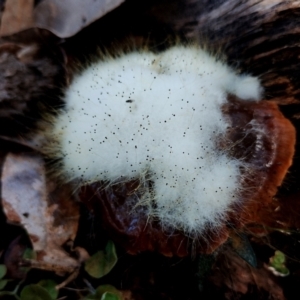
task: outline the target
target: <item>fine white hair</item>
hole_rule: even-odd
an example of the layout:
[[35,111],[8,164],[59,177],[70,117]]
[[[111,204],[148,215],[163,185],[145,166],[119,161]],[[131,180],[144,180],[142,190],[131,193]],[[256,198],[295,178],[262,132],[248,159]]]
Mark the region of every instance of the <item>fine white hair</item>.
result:
[[[240,187],[240,168],[244,161],[230,157],[226,151],[218,148],[217,139],[224,134],[229,125],[221,110],[222,105],[226,103],[228,94],[236,95],[239,99],[250,100],[259,100],[262,93],[261,85],[256,77],[236,73],[233,69],[198,47],[175,46],[157,55],[148,51],[137,51],[95,62],[74,78],[65,95],[66,106],[55,122],[52,134],[58,145],[57,151],[62,159],[63,174],[68,180],[79,179],[82,183],[100,181],[114,183],[134,179],[152,181],[151,190],[145,192],[141,203],[147,206],[149,215],[158,218],[163,226],[180,229],[189,234],[200,233],[208,228],[217,228],[222,222],[231,205],[237,201]],[[148,186],[143,181],[142,186]]]

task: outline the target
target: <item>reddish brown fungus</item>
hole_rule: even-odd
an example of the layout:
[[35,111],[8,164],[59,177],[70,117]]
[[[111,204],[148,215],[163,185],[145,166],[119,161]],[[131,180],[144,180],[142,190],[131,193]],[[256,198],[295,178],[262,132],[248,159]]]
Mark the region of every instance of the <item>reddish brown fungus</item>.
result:
[[124,247],[129,253],[134,254],[144,251],[157,251],[166,256],[186,256],[192,252],[205,253],[211,253],[226,241],[232,228],[242,231],[246,224],[261,224],[260,212],[270,205],[292,162],[295,143],[295,130],[292,124],[283,116],[276,103],[265,101],[258,102],[250,101],[242,101],[233,96],[229,96],[229,102],[223,108],[223,112],[229,119],[232,127],[228,128],[227,137],[220,137],[218,143],[220,148],[228,148],[230,155],[242,160],[244,163],[240,180],[241,189],[236,196],[240,198],[232,207],[223,225],[214,230],[210,229],[196,237],[186,237],[182,231],[164,229],[158,221],[148,217],[144,206],[136,206],[140,193],[138,180],[118,184],[104,188],[102,183],[95,183],[82,188],[80,194],[82,201],[86,203],[96,215],[99,215],[103,226],[115,241]]

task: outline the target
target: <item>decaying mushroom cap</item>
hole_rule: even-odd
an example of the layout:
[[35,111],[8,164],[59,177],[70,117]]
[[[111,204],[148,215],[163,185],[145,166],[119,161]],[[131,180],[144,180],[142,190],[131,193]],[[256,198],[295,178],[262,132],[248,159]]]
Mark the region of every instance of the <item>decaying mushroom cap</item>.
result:
[[[118,185],[103,190],[97,183],[83,189],[83,195],[87,193],[89,202],[92,194],[96,193],[97,202],[96,207],[101,206],[98,212],[101,216],[104,225],[130,252],[134,253],[145,250],[158,250],[167,255],[178,254],[181,245],[184,253],[188,253],[189,249],[197,246],[200,252],[209,253],[225,241],[231,228],[242,229],[244,225],[261,221],[259,212],[270,203],[285,175],[293,157],[295,141],[293,126],[282,115],[275,104],[263,102],[258,104],[251,103],[247,106],[239,105],[239,99],[232,100],[228,107],[224,107],[224,113],[236,126],[228,130],[228,135],[236,144],[232,149],[232,156],[244,157],[249,166],[242,171],[251,175],[241,183],[244,187],[243,192],[236,195],[243,198],[242,205],[233,205],[232,210],[228,215],[225,224],[212,232],[208,231],[200,237],[191,240],[183,234],[174,230],[169,232],[155,221],[149,222],[148,218],[143,216],[143,210],[136,206],[137,219],[127,212],[132,211],[132,207],[127,207],[130,201],[125,201],[137,188],[138,182],[128,182],[122,186]],[[223,52],[227,54],[229,62],[240,69],[259,75],[266,90],[266,98],[285,104],[297,101],[298,84],[295,80],[295,72],[287,72],[297,69],[298,61],[292,48],[296,46],[295,40],[290,40],[288,44],[291,49],[287,49],[285,40],[288,34],[297,34],[295,24],[296,20],[294,14],[297,3],[288,4],[281,1],[257,1],[248,1],[239,5],[233,0],[226,0],[221,6],[218,1],[211,1],[208,6],[205,0],[194,6],[189,1],[185,3],[185,10],[181,13],[179,2],[174,4],[172,13],[176,15],[172,20],[164,17],[160,20],[159,10],[152,12],[158,22],[167,23],[169,28],[194,39],[205,37],[206,43],[213,43],[215,48],[221,48]],[[251,121],[253,126],[256,121],[256,132],[252,127],[252,132],[246,139],[243,135],[250,128],[243,122],[243,118]],[[153,227],[162,238],[147,238],[155,233]],[[135,235],[131,235],[131,228],[139,229]],[[229,145],[220,138],[220,145]],[[296,62],[293,66],[285,61]],[[138,28],[130,23],[128,27]],[[104,199],[116,199],[112,202]],[[108,213],[113,211],[115,215]],[[176,236],[177,242],[173,242]],[[132,224],[127,226],[123,224]]]
[[[279,111],[275,103],[259,101],[262,89],[257,78],[238,73],[200,48],[178,45],[157,55],[147,51],[134,51],[115,58],[105,57],[87,67],[82,73],[78,74],[66,92],[66,107],[54,121],[53,128],[48,134],[50,141],[44,149],[60,160],[59,171],[65,181],[75,180],[81,186],[93,184],[103,206],[100,210],[101,218],[108,228],[122,238],[125,243],[134,236],[136,242],[129,242],[129,251],[158,250],[166,254],[183,255],[194,250],[209,254],[226,241],[231,228],[240,229],[249,222],[255,222],[256,212],[273,198],[292,161],[295,141],[294,128]],[[280,151],[287,139],[290,145]],[[160,242],[167,236],[166,242]]]
[[[241,182],[243,188],[241,193],[236,195],[242,199],[233,205],[227,218],[217,230],[208,230],[195,238],[190,238],[178,230],[168,231],[164,230],[158,221],[149,219],[143,208],[139,206],[133,209],[134,203],[138,202],[136,191],[139,185],[137,181],[123,183],[104,189],[102,183],[96,183],[83,187],[81,191],[81,199],[99,216],[104,227],[113,238],[126,248],[129,253],[136,254],[143,251],[157,251],[167,256],[185,256],[194,252],[211,253],[226,241],[232,230],[242,230],[245,225],[253,223],[258,224],[262,223],[260,212],[271,203],[292,162],[295,142],[295,130],[293,126],[281,113],[274,102],[244,102],[230,95],[230,102],[224,106],[224,112],[231,121],[232,127],[228,128],[227,134],[231,141],[231,154],[238,158],[243,157],[246,164],[243,170],[244,175]],[[221,147],[228,147],[224,143]]]
[[[246,224],[261,223],[261,211],[270,204],[291,163],[294,151],[295,139],[294,129],[290,122],[284,118],[275,104],[271,102],[244,102],[232,95],[228,95],[228,104],[223,106],[223,114],[231,125],[227,128],[226,136],[220,136],[218,144],[220,148],[230,149],[230,155],[245,162],[241,169],[240,183],[243,188],[235,195],[241,200],[233,204],[218,227],[213,230],[209,227],[198,235],[190,236],[177,229],[171,230],[162,226],[156,218],[149,218],[141,206],[135,207],[136,196],[143,194],[138,189],[140,182],[136,180],[116,184],[103,189],[103,183],[98,182],[83,187],[81,192],[82,200],[92,207],[96,214],[100,214],[103,225],[119,243],[124,245],[131,254],[146,250],[155,250],[167,255],[176,255],[183,256],[194,250],[204,253],[210,253],[226,240],[231,229],[242,229]],[[162,22],[170,30],[193,39],[205,36],[205,42],[214,44],[213,48],[222,49],[228,56],[229,63],[243,71],[259,75],[266,91],[265,95],[267,99],[275,100],[279,104],[297,103],[299,96],[298,71],[299,67],[297,39],[289,39],[289,36],[298,37],[298,13],[299,1],[288,2],[280,1],[249,1],[236,5],[237,0],[224,0],[221,6],[218,1],[202,1],[197,4],[187,0],[181,12],[181,1],[174,3],[172,13],[166,17],[165,10],[156,9],[151,12],[160,33]],[[60,70],[51,68],[53,75],[47,73],[49,69],[41,70],[39,64],[29,68],[29,73],[35,78],[35,69],[52,78]],[[18,46],[9,52],[22,54],[17,58],[27,59],[26,53]],[[48,88],[58,94],[58,82],[49,80]],[[19,111],[23,112],[24,103],[21,98],[16,106]],[[6,80],[12,76],[10,69],[3,73]],[[38,99],[44,94],[39,85],[37,91]],[[36,95],[35,86],[28,95]],[[22,67],[15,71],[22,74]],[[128,27],[139,28],[130,23]],[[11,130],[3,127],[4,133]],[[113,29],[108,34],[113,36]],[[161,19],[160,11],[164,13]],[[129,20],[128,14],[123,14]],[[15,106],[14,102],[8,104]],[[12,112],[5,110],[6,114]],[[101,38],[105,35],[100,33]]]

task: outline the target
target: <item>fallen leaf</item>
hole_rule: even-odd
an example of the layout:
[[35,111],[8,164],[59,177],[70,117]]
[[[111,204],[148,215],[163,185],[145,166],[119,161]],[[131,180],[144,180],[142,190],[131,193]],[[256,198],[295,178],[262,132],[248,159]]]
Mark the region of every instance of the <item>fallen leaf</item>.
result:
[[48,292],[52,299],[56,299],[58,295],[58,290],[56,288],[57,283],[52,280],[42,280],[38,282],[38,285],[44,288]]
[[[275,276],[265,268],[254,268],[252,267],[235,253],[231,250],[225,249],[220,254],[214,269],[209,280],[213,282],[213,284],[226,290],[226,299],[232,299],[234,295],[236,299],[242,299],[242,297],[236,297],[237,293],[244,295],[249,295],[255,286],[259,290],[263,290],[269,294],[269,299],[285,300],[286,299],[284,295],[283,290]],[[225,277],[224,274],[228,274]]]
[[5,2],[3,14],[2,15],[0,31],[0,36],[4,36],[13,34],[20,31],[28,28],[33,27],[34,23],[33,22],[33,16],[34,0],[10,0]]
[[83,5],[82,0],[43,0],[37,5],[34,12],[35,26],[41,28],[47,29],[62,38],[70,37],[91,23],[104,15],[121,4],[125,0],[85,0]]
[[88,259],[86,260],[85,265],[85,269],[89,275],[95,278],[100,278],[104,276],[110,272],[115,265],[117,261],[116,249],[112,241],[108,241],[104,251],[99,251],[97,252]]
[[6,156],[3,166],[2,179],[2,202],[4,211],[9,222],[20,225],[25,228],[32,243],[33,248],[37,255],[37,260],[43,265],[57,266],[56,273],[71,272],[81,264],[61,248],[68,240],[74,240],[77,232],[79,213],[79,209],[77,203],[70,197],[71,193],[68,193],[67,188],[56,189],[56,185],[46,181],[44,162],[40,156],[33,154],[10,154]]
[[86,0],[84,3],[80,0],[66,0],[62,1],[58,0],[44,0],[40,1],[35,5],[35,0],[6,0],[1,22],[0,32],[0,36],[8,36],[30,28],[41,28],[49,30],[59,37],[64,38],[72,36],[91,23],[101,17],[121,4],[125,0]]
[[53,300],[53,299],[46,289],[41,286],[37,284],[33,284],[25,286],[21,292],[20,296],[21,300]]

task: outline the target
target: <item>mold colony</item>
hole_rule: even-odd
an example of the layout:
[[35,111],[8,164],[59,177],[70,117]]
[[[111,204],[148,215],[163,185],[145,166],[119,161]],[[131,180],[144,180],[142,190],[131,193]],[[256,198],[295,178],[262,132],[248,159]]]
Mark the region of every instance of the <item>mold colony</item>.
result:
[[[100,200],[100,215],[109,231],[120,236],[128,251],[155,250],[154,244],[160,239],[153,232],[161,232],[161,240],[165,233],[174,245],[164,253],[181,255],[179,249],[183,239],[198,238],[200,252],[211,252],[226,240],[229,233],[228,226],[238,227],[255,220],[255,213],[261,204],[271,200],[291,163],[295,139],[293,127],[281,114],[274,103],[259,102],[262,96],[262,88],[257,78],[238,74],[232,69],[203,50],[197,47],[175,46],[159,54],[143,51],[136,51],[113,58],[109,57],[92,64],[74,78],[65,95],[66,108],[59,114],[49,135],[52,142],[47,150],[53,158],[60,158],[63,180],[77,182],[80,186],[89,185],[82,193],[87,195],[91,188]],[[281,137],[290,141],[288,148],[280,141]],[[178,232],[182,241],[174,242]],[[285,147],[285,152],[280,152],[280,147]],[[149,238],[146,243],[143,235]]]

